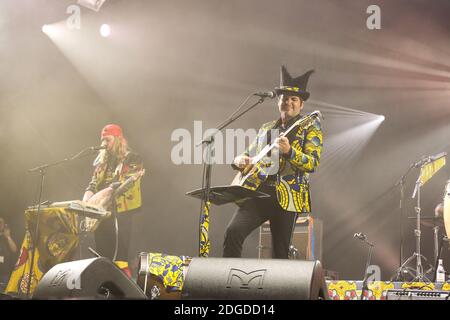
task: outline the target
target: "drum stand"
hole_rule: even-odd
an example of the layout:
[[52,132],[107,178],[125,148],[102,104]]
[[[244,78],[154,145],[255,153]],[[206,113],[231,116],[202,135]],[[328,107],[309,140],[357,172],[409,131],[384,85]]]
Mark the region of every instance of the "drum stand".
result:
[[[403,263],[399,269],[397,274],[401,274],[405,273],[412,274],[411,270],[414,269],[406,267],[411,261],[416,260],[415,277],[412,281],[422,281],[431,282],[426,276],[423,270],[422,259],[426,261],[429,264],[427,259],[421,254],[421,218],[420,195],[420,179],[418,179],[416,183],[416,187],[413,194],[413,199],[417,194],[417,206],[415,207],[416,217],[416,228],[414,232],[416,240],[416,251]],[[426,273],[432,270],[432,266]]]

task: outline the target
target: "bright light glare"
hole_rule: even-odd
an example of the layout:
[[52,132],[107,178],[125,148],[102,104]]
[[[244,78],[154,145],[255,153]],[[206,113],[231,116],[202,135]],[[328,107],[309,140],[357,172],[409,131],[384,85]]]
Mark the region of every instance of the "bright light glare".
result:
[[109,36],[111,33],[111,29],[109,25],[107,24],[102,24],[102,26],[100,28],[100,33],[102,37],[109,37]]
[[42,26],[42,32],[47,34],[48,33],[49,33],[51,27],[50,26],[45,24],[45,25]]

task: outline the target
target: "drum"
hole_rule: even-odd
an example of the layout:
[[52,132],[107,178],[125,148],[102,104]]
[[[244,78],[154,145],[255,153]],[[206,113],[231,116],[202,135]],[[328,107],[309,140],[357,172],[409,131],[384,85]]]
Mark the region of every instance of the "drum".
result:
[[153,300],[180,300],[185,277],[192,257],[182,256],[173,256],[161,253],[139,253],[139,261],[137,281],[138,286],[143,290],[147,297]]
[[450,235],[450,180],[448,180],[446,184],[444,198],[444,207],[443,214],[444,224],[446,232],[447,237],[449,237]]

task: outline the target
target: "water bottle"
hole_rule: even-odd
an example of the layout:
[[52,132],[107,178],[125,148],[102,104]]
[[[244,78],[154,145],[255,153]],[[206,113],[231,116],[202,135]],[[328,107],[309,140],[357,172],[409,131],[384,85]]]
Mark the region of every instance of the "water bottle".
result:
[[443,266],[443,260],[441,259],[439,259],[439,263],[436,272],[436,282],[439,283],[444,283],[445,281],[445,270]]

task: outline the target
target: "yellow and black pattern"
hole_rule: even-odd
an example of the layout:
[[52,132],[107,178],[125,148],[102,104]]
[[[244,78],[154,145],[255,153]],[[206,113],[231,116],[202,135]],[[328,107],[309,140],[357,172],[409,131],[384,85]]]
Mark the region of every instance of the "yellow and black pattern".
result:
[[362,291],[363,281],[355,281],[337,280],[335,281],[327,281],[328,294],[331,300],[357,300],[361,299],[361,293],[362,295],[362,300],[386,300],[388,290],[393,289],[399,289],[406,290],[410,289],[426,291],[431,291],[435,290],[440,291],[450,291],[450,285],[448,282],[444,283],[416,282],[401,282],[379,281],[370,281],[368,284],[368,289],[363,293]]
[[285,185],[285,184],[282,180],[281,183],[280,183],[276,185],[277,197],[281,207],[288,207],[289,205],[289,193],[288,191],[289,187]]
[[300,212],[311,212],[310,203],[308,185],[304,185],[300,184],[299,186],[299,190],[297,192],[296,188],[290,188],[293,199],[292,203],[293,203],[295,210],[289,210],[292,208],[288,207],[289,208],[285,210],[291,211]]
[[263,182],[267,180],[269,174],[268,173],[268,169],[269,171],[272,165],[272,164],[266,160],[262,159],[266,161],[259,162],[252,170],[252,173],[247,177],[242,185],[244,187],[251,190],[256,190]]
[[[278,202],[284,210],[300,213],[307,213],[311,212],[311,203],[309,187],[309,174],[315,171],[319,165],[323,144],[323,137],[321,125],[319,118],[314,118],[313,123],[305,127],[299,127],[287,136],[291,145],[291,152],[290,156],[283,156],[279,157],[279,162],[276,185]],[[277,125],[277,121],[273,121],[263,125],[260,129],[256,138],[243,154],[251,157],[257,155],[268,142],[267,140],[268,132],[273,129]],[[244,187],[254,190],[267,178],[267,170],[259,170],[249,180]]]
[[[32,272],[33,274],[30,289],[32,295],[37,284],[41,279],[45,272],[57,264],[68,261],[74,252],[78,244],[77,215],[65,208],[51,207],[53,208],[42,208],[39,217],[39,235],[33,263]],[[33,252],[33,241],[32,232],[36,229],[37,217],[37,209],[30,209],[25,211],[26,229],[25,237],[22,244],[19,257],[12,273],[5,292],[11,294],[22,296],[27,294],[28,279],[30,279],[30,269]]]
[[201,220],[200,225],[200,239],[199,256],[202,257],[208,257],[209,255],[210,249],[209,228],[209,215],[211,202],[206,202],[202,212]]
[[433,290],[435,289],[435,285],[434,283],[416,282],[405,282],[407,283],[403,283],[401,287],[403,289],[410,289],[427,290]]
[[186,256],[174,256],[161,253],[149,253],[148,258],[149,274],[155,276],[161,281],[168,292],[177,291],[181,291],[183,286],[184,280],[184,268],[187,267],[189,262],[191,258]]
[[[308,129],[304,141],[303,140],[303,133],[298,131],[297,131],[296,135],[296,139],[293,140],[291,144],[292,148],[292,156],[288,160],[291,164],[293,166],[299,170],[305,172],[314,172],[319,165],[320,156],[323,144],[323,139],[320,121],[317,117],[312,125]],[[301,146],[303,141],[303,147]]]
[[[116,166],[110,166],[102,164],[98,165],[95,169],[87,190],[91,190],[94,194],[107,187],[114,182],[120,182],[122,183],[135,174],[143,169],[143,162],[138,154],[130,151],[127,154],[124,160]],[[141,178],[138,178],[123,194],[116,197],[116,207],[118,213],[127,212],[142,206],[141,191]]]

